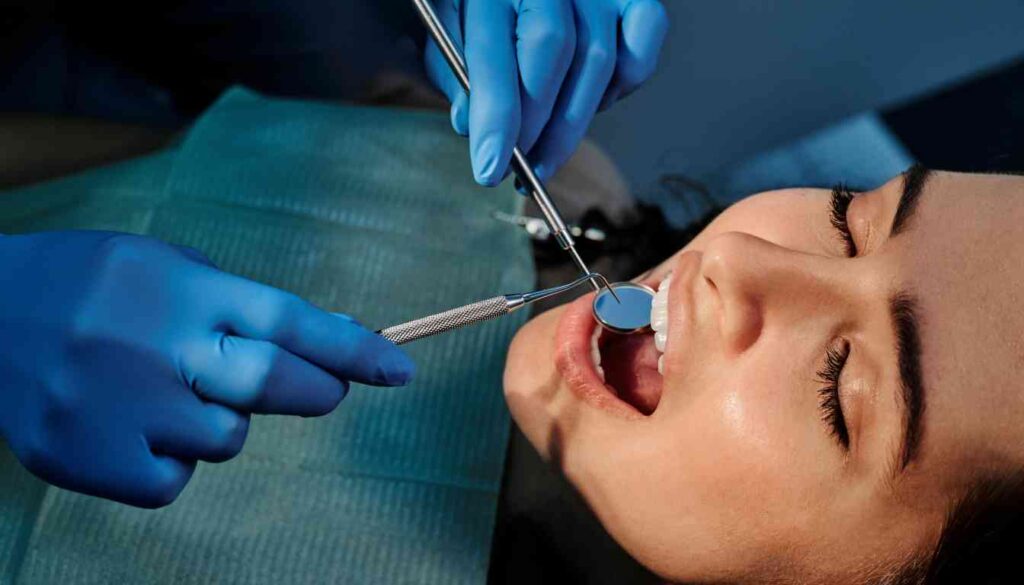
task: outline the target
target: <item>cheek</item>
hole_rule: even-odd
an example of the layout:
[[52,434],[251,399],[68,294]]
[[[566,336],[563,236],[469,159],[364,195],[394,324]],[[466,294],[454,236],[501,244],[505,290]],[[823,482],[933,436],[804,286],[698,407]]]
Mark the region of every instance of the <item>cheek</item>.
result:
[[586,478],[604,487],[593,494],[597,509],[612,532],[635,555],[665,574],[677,574],[677,570],[702,568],[697,576],[746,567],[751,570],[769,557],[779,558],[799,542],[800,536],[822,503],[822,464],[814,429],[804,420],[814,412],[793,410],[793,384],[789,373],[764,363],[753,362],[725,369],[712,388],[688,389],[691,398],[622,437],[593,462],[598,477]]
[[788,494],[800,493],[798,499],[807,497],[834,461],[828,452],[829,446],[818,417],[813,385],[808,385],[808,374],[792,364],[793,355],[784,356],[775,351],[776,347],[767,345],[737,361],[706,370],[709,379],[693,391],[695,395],[693,403],[678,405],[678,427],[687,427],[687,441],[700,448],[691,451],[701,454],[702,472],[725,485],[735,485],[741,487],[737,496],[742,497],[748,488],[765,495],[775,495],[777,501],[786,503]]
[[673,451],[686,456],[677,463],[689,477],[687,481],[705,489],[708,496],[742,502],[752,494],[780,487],[787,482],[786,468],[794,452],[786,420],[786,410],[772,399],[771,380],[765,376],[734,370],[733,374],[717,381],[717,386],[702,393],[666,430],[665,441],[671,445]]
[[774,468],[778,462],[790,459],[806,445],[806,419],[814,413],[807,411],[808,404],[796,392],[798,372],[785,365],[790,362],[766,344],[761,349],[736,360],[728,360],[712,354],[690,355],[684,356],[690,367],[666,382],[670,387],[671,400],[665,400],[665,409],[656,412],[655,417],[660,418],[680,442],[689,442],[703,447],[703,451],[717,459],[735,458],[744,461],[744,469]]
[[575,481],[611,534],[640,562],[668,579],[684,581],[697,580],[743,581],[743,577],[757,572],[767,559],[778,557],[793,544],[784,528],[797,515],[796,502],[789,496],[793,482],[783,456],[771,450],[772,441],[764,435],[771,426],[740,393],[725,393],[721,399],[694,404],[691,415],[677,420],[663,420],[644,429],[632,429],[631,436],[620,436],[618,443],[605,450],[599,461],[594,461],[590,474]]

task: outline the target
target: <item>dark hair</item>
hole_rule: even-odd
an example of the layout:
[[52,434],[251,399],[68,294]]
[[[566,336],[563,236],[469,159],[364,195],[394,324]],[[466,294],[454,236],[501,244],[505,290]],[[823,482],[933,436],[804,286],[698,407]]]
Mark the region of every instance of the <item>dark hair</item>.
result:
[[951,511],[938,543],[931,552],[908,563],[897,578],[885,581],[894,585],[924,585],[969,584],[988,585],[1024,583],[1024,563],[1021,558],[1024,554],[1024,471],[1008,477],[989,479],[977,482],[959,500]]

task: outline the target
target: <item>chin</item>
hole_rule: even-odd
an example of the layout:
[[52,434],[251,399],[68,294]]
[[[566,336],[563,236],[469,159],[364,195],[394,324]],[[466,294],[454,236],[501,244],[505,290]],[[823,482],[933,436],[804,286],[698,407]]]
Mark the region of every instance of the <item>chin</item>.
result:
[[555,347],[554,333],[559,319],[566,307],[562,306],[548,311],[533,319],[520,329],[514,338],[508,351],[504,376],[504,392],[512,417],[534,447],[547,460],[552,459],[551,436],[554,431],[556,414],[553,409],[555,399],[559,392],[561,383],[553,358]]

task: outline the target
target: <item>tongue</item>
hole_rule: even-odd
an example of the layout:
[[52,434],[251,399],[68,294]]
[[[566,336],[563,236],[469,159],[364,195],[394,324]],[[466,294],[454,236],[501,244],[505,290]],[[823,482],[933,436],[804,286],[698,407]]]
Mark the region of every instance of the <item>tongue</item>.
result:
[[660,355],[655,346],[653,335],[645,334],[622,335],[603,333],[600,344],[601,363],[605,373],[606,384],[612,388],[620,399],[631,405],[643,414],[648,415],[654,412],[661,397],[663,380],[657,369],[657,362]]

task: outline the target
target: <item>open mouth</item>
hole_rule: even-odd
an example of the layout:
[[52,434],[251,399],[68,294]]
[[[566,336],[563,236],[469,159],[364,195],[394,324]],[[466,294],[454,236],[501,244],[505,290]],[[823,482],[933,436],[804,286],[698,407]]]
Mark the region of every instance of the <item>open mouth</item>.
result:
[[559,370],[573,391],[586,401],[599,407],[631,417],[648,416],[655,412],[662,395],[663,385],[663,355],[668,337],[668,295],[670,276],[661,282],[644,282],[658,291],[652,306],[652,329],[644,332],[623,335],[606,331],[596,323],[591,314],[591,295],[586,296],[571,304],[559,325],[559,353],[556,360]]

